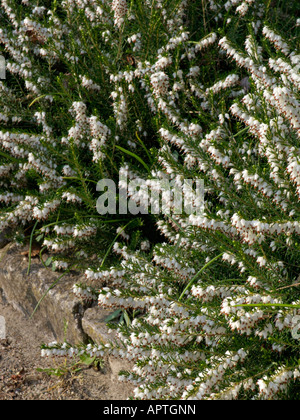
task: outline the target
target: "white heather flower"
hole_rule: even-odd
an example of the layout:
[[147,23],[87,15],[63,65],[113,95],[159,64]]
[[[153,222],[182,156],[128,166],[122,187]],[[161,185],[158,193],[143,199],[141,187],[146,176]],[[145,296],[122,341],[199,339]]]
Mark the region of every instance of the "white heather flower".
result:
[[141,250],[144,251],[149,251],[151,246],[149,241],[147,240],[142,242],[141,243]]
[[156,96],[163,96],[167,94],[169,87],[169,79],[168,75],[161,71],[151,75],[151,83],[154,89]]
[[127,5],[127,1],[125,0],[113,0],[112,3],[112,9],[114,12],[115,25],[119,27],[124,23],[124,19],[126,15],[128,10]]

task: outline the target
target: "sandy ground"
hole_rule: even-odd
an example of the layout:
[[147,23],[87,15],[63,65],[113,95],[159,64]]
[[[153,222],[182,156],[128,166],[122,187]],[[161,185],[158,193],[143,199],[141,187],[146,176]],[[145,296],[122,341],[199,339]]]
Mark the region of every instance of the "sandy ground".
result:
[[[0,400],[120,400],[126,400],[131,395],[129,389],[116,379],[116,375],[113,374],[106,359],[102,367],[95,367],[79,366],[79,371],[72,369],[69,361],[66,367],[65,361],[55,362],[40,357],[40,346],[43,342],[48,343],[54,340],[50,331],[36,319],[32,320],[27,319],[4,301],[0,294],[0,316],[4,317],[6,326],[6,339],[0,339]],[[37,371],[37,369],[55,369],[58,368],[62,376],[58,377]]]

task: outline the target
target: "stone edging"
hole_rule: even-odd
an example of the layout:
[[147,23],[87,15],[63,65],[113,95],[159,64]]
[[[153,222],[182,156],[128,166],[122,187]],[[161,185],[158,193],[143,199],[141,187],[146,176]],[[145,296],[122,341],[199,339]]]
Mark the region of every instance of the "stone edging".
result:
[[[72,273],[64,277],[46,296],[43,300],[34,316],[44,319],[55,337],[57,341],[61,342],[65,340],[73,344],[86,343],[90,339],[97,343],[106,342],[113,339],[113,335],[109,334],[104,320],[111,313],[98,307],[86,308],[83,303],[74,296],[71,291],[74,284],[83,282],[83,276],[75,273]],[[28,259],[21,254],[23,249],[15,245],[9,244],[0,250],[0,290],[9,304],[22,313],[27,317],[31,315],[39,301],[53,283],[59,278],[61,274],[45,268],[37,258],[32,259],[30,274],[27,274],[28,268]]]

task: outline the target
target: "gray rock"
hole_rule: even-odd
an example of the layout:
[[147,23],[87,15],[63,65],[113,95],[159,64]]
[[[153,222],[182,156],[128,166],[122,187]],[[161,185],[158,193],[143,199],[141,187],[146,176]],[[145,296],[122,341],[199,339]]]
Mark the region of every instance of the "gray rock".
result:
[[115,333],[109,333],[106,324],[105,319],[109,316],[111,312],[103,309],[99,307],[94,307],[86,310],[83,317],[82,322],[82,326],[87,335],[96,343],[108,343],[109,341],[113,341],[115,337]]
[[45,296],[40,305],[33,318],[36,317],[45,319],[57,340],[62,341],[66,340],[72,343],[87,342],[87,336],[83,331],[81,322],[84,310],[80,301],[71,293],[72,287],[75,283],[80,281],[80,277],[75,274],[70,274],[63,277],[53,289],[49,291],[49,289],[57,280],[61,275],[61,273],[56,273],[43,267],[38,259],[33,259],[29,276],[27,273],[28,267],[28,258],[21,255],[22,250],[14,245],[10,244],[0,251],[0,288],[8,303],[27,317],[31,316],[39,301]]

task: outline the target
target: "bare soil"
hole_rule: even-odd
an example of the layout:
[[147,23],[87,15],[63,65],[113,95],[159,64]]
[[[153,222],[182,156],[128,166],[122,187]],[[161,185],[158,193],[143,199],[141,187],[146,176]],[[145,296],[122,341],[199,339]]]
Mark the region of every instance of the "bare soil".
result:
[[[126,400],[131,394],[129,388],[124,387],[124,383],[119,382],[115,374],[111,370],[107,359],[101,367],[95,367],[79,366],[79,372],[72,368],[70,362],[50,360],[42,358],[40,354],[40,344],[54,341],[51,331],[36,318],[32,320],[26,318],[3,300],[0,294],[0,316],[4,316],[6,323],[6,339],[0,340],[0,400]],[[58,377],[36,370],[39,369],[57,369],[62,376]]]

